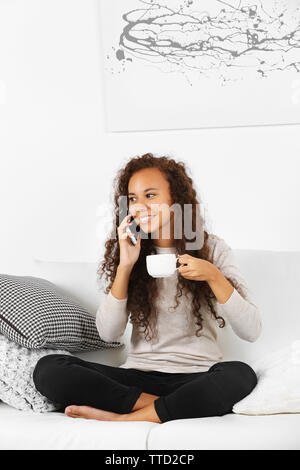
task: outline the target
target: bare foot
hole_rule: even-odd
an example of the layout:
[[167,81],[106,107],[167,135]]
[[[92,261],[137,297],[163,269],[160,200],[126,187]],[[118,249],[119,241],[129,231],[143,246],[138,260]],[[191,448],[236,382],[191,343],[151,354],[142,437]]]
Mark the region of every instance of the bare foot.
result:
[[75,418],[79,418],[92,419],[104,421],[115,421],[119,419],[121,415],[120,414],[103,410],[94,408],[89,406],[77,406],[73,405],[69,406],[65,409],[65,414],[70,417]]
[[127,414],[121,414],[113,412],[106,411],[101,409],[97,409],[89,406],[78,406],[74,405],[68,406],[65,410],[65,414],[70,417],[74,418],[78,418],[93,419],[103,421],[149,421],[158,423],[162,423],[155,410],[154,403],[150,403],[150,404],[136,411],[131,412]]

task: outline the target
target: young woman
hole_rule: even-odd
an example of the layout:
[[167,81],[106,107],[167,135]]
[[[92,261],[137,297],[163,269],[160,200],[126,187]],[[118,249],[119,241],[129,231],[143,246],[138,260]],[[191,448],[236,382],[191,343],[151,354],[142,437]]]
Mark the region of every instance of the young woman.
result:
[[[192,180],[188,175],[184,164],[167,157],[154,157],[151,153],[131,159],[116,177],[115,202],[115,217],[117,237],[108,239],[105,245],[106,251],[98,273],[109,281],[105,299],[97,310],[96,324],[101,338],[108,342],[121,340],[129,318],[133,326],[130,348],[126,362],[119,367],[109,366],[85,361],[75,357],[59,354],[49,355],[39,360],[33,374],[36,388],[45,396],[62,406],[68,416],[100,420],[165,422],[170,420],[224,415],[231,412],[234,404],[249,394],[257,384],[256,374],[248,364],[240,361],[222,361],[222,354],[217,343],[217,327],[223,328],[228,322],[239,337],[250,342],[256,341],[261,331],[261,320],[258,308],[250,299],[248,286],[235,262],[232,250],[223,239],[208,233],[202,228],[203,242],[199,249],[187,250],[184,229],[184,205],[199,206]],[[146,255],[163,253],[174,253],[179,256],[180,267],[172,276],[165,278],[152,278],[146,270]],[[175,202],[182,207],[182,238],[174,237],[174,213],[170,208]],[[141,229],[136,246],[132,244],[126,231],[132,214]],[[119,221],[119,196],[127,196],[129,215]],[[197,211],[193,209],[191,224],[195,228]],[[161,236],[169,232],[169,237]]]

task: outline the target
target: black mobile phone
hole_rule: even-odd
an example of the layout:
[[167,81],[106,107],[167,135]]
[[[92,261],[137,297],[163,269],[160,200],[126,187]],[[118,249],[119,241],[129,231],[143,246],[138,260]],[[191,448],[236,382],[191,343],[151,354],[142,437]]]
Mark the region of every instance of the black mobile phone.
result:
[[132,243],[132,244],[136,245],[138,236],[138,234],[140,231],[140,227],[136,222],[133,217],[132,215],[131,218],[128,220],[133,223],[131,225],[126,227],[127,232],[130,233],[130,239]]

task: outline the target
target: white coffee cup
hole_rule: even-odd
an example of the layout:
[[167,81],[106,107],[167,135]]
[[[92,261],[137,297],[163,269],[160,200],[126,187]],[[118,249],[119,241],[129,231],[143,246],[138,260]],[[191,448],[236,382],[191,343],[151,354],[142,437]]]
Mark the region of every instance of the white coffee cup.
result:
[[176,267],[176,263],[179,258],[173,253],[169,254],[162,254],[146,255],[146,262],[147,270],[150,275],[155,278],[168,277],[172,276],[174,273],[180,266]]

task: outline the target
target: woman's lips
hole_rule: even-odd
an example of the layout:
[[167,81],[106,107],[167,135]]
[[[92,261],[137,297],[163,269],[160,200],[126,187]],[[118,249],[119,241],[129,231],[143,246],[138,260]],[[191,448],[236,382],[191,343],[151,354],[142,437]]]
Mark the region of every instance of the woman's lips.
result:
[[148,223],[150,221],[155,217],[155,215],[152,215],[148,216],[140,217],[139,220],[140,224]]

